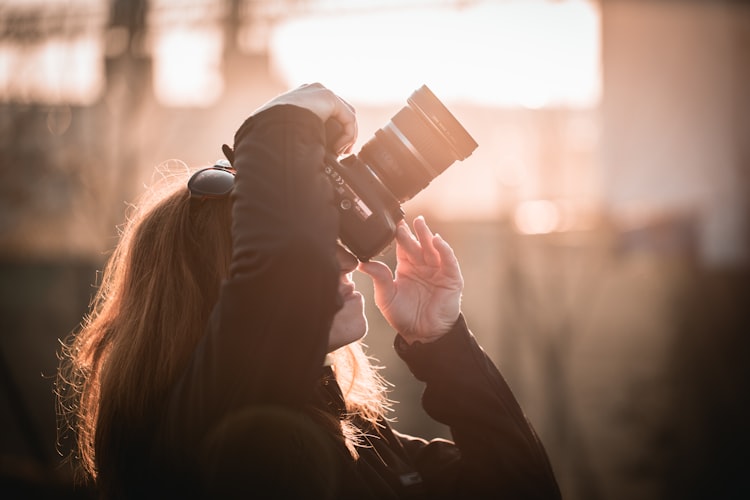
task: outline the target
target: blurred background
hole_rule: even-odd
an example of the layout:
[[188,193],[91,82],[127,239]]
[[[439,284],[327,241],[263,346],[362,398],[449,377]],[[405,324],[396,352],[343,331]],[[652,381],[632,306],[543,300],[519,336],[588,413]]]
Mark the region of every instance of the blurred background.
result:
[[[60,464],[66,443],[56,443],[53,391],[59,341],[78,328],[127,208],[164,164],[196,167],[212,163],[247,115],[268,99],[300,83],[323,82],[358,108],[360,147],[401,108],[412,91],[426,83],[480,143],[473,155],[449,168],[405,206],[408,220],[421,213],[455,248],[465,276],[464,312],[474,333],[504,373],[545,444],[566,499],[750,498],[747,478],[750,416],[749,320],[746,303],[749,285],[750,229],[750,4],[741,1],[523,0],[3,0],[0,9],[0,495],[82,497],[87,493],[72,488],[69,467]],[[394,389],[396,428],[428,437],[450,437],[446,428],[431,421],[418,406],[421,389],[392,353],[393,334],[374,308],[370,310],[369,352],[383,364]],[[358,275],[358,285],[371,296],[370,281]]]

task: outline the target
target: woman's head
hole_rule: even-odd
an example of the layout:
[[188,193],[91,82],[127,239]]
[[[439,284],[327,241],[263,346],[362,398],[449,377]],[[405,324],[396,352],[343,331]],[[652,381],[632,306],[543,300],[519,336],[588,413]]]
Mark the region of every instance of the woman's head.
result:
[[221,281],[228,276],[231,253],[231,200],[192,200],[187,188],[188,172],[186,168],[180,173],[168,173],[131,209],[117,245],[106,266],[89,314],[80,330],[65,347],[58,394],[61,413],[76,427],[78,452],[85,470],[96,476],[96,468],[117,458],[105,456],[118,448],[111,441],[130,438],[118,423],[131,422],[137,426],[149,426],[144,420],[175,378],[178,370],[184,365],[202,334],[210,311],[218,296]]
[[[184,168],[182,172],[165,175],[131,210],[116,247],[106,266],[89,314],[79,331],[64,346],[58,386],[58,408],[64,424],[75,433],[76,455],[87,476],[103,478],[122,477],[132,452],[147,446],[156,423],[152,421],[166,393],[184,368],[203,334],[210,314],[218,298],[221,282],[228,277],[232,251],[230,197],[208,198],[192,197],[187,187],[189,172]],[[383,382],[356,341],[367,331],[360,295],[354,293],[350,275],[357,262],[349,263],[345,255],[338,257],[343,269],[339,290],[348,294],[348,301],[331,330],[343,347],[332,353],[337,374],[351,411],[373,421],[384,413],[386,404]]]

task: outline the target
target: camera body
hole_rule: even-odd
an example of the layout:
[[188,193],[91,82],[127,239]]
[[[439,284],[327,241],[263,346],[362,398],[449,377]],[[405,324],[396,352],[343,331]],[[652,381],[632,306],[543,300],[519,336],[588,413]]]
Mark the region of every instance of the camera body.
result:
[[398,222],[404,218],[404,212],[399,202],[374,174],[364,162],[354,155],[350,155],[338,161],[335,156],[328,154],[325,159],[324,170],[334,188],[334,200],[340,214],[339,225],[339,239],[361,261],[366,261],[382,252],[394,238]]
[[[324,170],[334,189],[334,199],[340,214],[339,239],[361,261],[367,261],[387,248],[395,236],[397,225],[405,216],[401,205],[428,186],[431,181],[457,160],[463,160],[476,149],[477,143],[449,111],[425,85],[412,94],[403,108],[361,148],[358,154],[338,159],[332,152],[325,155]],[[330,123],[327,132],[330,138],[335,132],[335,123]]]

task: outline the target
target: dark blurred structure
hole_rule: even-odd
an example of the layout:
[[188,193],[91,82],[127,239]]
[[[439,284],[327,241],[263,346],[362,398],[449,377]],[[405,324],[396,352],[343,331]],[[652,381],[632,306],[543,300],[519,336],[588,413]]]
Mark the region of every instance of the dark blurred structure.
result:
[[[88,30],[97,30],[105,41],[105,87],[96,101],[89,105],[37,102],[32,97],[10,99],[0,103],[0,316],[2,323],[0,346],[0,497],[4,498],[90,498],[88,489],[74,485],[72,471],[62,458],[69,449],[69,442],[57,443],[54,391],[59,341],[78,328],[95,290],[97,275],[117,237],[116,227],[123,222],[127,205],[139,193],[144,171],[173,156],[208,163],[219,156],[221,142],[230,141],[234,130],[248,111],[247,92],[273,95],[284,89],[269,75],[267,53],[242,53],[233,42],[244,1],[224,1],[221,9],[204,6],[213,12],[210,19],[226,25],[227,42],[223,61],[227,82],[221,104],[211,109],[167,109],[158,104],[152,91],[152,55],[146,50],[146,39],[155,28],[148,0],[113,0],[96,4],[0,5],[0,39],[25,51],[51,37],[71,39]],[[188,147],[197,133],[206,136],[201,144],[214,143],[214,150],[197,153]],[[223,129],[211,130],[221,112],[222,107],[233,118]],[[149,135],[159,129],[159,138]]]
[[[617,391],[632,391],[617,416],[624,425],[642,427],[642,453],[631,452],[620,464],[631,479],[616,495],[622,498],[640,497],[637,482],[652,481],[654,497],[693,499],[706,498],[737,499],[750,497],[750,487],[744,474],[750,464],[746,451],[750,441],[747,422],[750,417],[750,314],[746,307],[750,289],[749,257],[750,239],[750,81],[750,5],[746,2],[670,2],[606,1],[602,3],[604,94],[602,105],[603,127],[603,164],[613,206],[624,208],[636,201],[652,206],[651,216],[634,218],[635,223],[619,236],[621,251],[634,261],[650,262],[651,268],[642,268],[644,283],[663,274],[662,287],[668,286],[663,311],[648,314],[653,319],[663,315],[660,371],[630,387],[611,387]],[[636,316],[650,310],[641,295],[623,295],[623,308]],[[660,343],[638,336],[644,344],[634,362],[646,365]],[[701,201],[687,206],[681,196]],[[610,498],[616,491],[611,483],[605,491]],[[646,320],[640,317],[631,324],[636,325]],[[643,367],[632,366],[635,374]]]
[[[509,210],[490,221],[433,221],[434,226],[456,247],[468,283],[463,305],[471,325],[488,351],[498,361],[545,442],[567,499],[750,499],[747,479],[750,411],[750,314],[747,310],[750,171],[750,7],[744,2],[609,0],[601,1],[603,96],[599,110],[539,110],[461,109],[468,130],[476,131],[480,149],[494,140],[489,124],[513,127],[520,119],[538,135],[551,193],[563,178],[560,157],[566,124],[574,119],[595,120],[600,127],[598,148],[574,154],[595,158],[604,193],[593,224],[582,230],[544,234],[520,234]],[[181,158],[191,165],[213,161],[250,109],[285,88],[270,71],[268,52],[240,50],[235,40],[242,29],[264,29],[280,15],[310,9],[310,1],[223,1],[206,11],[193,4],[195,22],[217,22],[224,28],[223,95],[212,109],[163,107],[152,89],[153,63],[144,40],[155,29],[148,0],[112,0],[104,12],[1,5],[2,39],[25,45],[50,36],[72,36],[84,29],[100,30],[105,40],[105,87],[97,101],[89,105],[8,100],[0,108],[0,497],[89,497],[88,490],[76,490],[55,446],[54,378],[58,340],[74,330],[85,313],[107,251],[113,247],[126,206],[137,194],[146,171],[167,158]],[[390,333],[366,338],[395,386],[399,428],[407,432],[445,435],[445,429],[404,408],[422,391],[390,356]],[[383,124],[393,110],[370,110],[375,124]],[[374,310],[370,311],[372,331],[388,331]],[[370,283],[359,280],[366,294]]]

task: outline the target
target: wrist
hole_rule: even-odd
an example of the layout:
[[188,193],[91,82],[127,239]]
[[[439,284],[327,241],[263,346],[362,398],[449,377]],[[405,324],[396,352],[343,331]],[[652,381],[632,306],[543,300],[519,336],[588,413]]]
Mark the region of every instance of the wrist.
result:
[[417,370],[421,372],[425,370],[434,369],[434,363],[443,360],[453,359],[458,353],[463,351],[463,346],[466,342],[468,338],[472,337],[463,315],[460,315],[453,326],[451,330],[433,342],[425,343],[418,340],[409,345],[403,335],[398,334],[394,340],[393,345],[394,349],[399,357],[411,364],[412,361],[417,361],[419,365],[424,364],[425,366]]
[[402,339],[404,343],[410,346],[415,343],[426,344],[434,343],[442,338],[453,330],[461,317],[460,312],[456,318],[456,319],[443,325],[436,326],[429,329],[423,333],[412,333],[404,331],[399,332],[398,336]]

